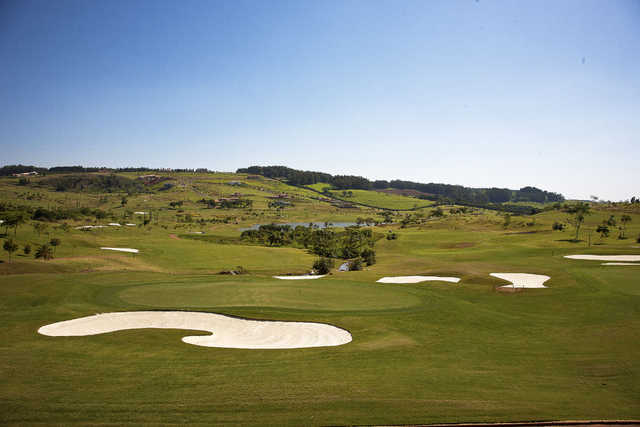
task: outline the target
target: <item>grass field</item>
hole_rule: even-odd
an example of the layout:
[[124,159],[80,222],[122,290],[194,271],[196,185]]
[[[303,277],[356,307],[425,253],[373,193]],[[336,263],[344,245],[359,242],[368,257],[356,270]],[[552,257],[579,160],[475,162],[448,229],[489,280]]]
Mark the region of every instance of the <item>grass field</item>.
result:
[[[22,245],[10,263],[4,251],[0,265],[0,373],[0,423],[10,425],[168,425],[339,425],[571,419],[640,419],[640,266],[601,266],[599,262],[563,259],[562,255],[580,253],[607,254],[640,254],[635,239],[640,232],[640,214],[632,211],[625,241],[612,236],[601,240],[593,229],[612,214],[620,217],[622,210],[600,208],[588,216],[578,243],[571,242],[573,231],[551,232],[551,223],[567,219],[565,214],[555,210],[528,217],[514,216],[506,229],[501,214],[483,211],[429,220],[422,225],[376,227],[376,231],[395,230],[399,239],[377,241],[377,263],[359,272],[334,272],[329,277],[310,281],[279,281],[271,275],[307,272],[315,257],[300,249],[219,244],[178,237],[192,229],[223,236],[238,236],[241,225],[276,220],[353,220],[356,216],[375,215],[375,210],[340,211],[280,183],[246,181],[250,188],[229,186],[228,181],[245,179],[234,174],[197,176],[201,192],[251,192],[256,205],[250,210],[223,211],[203,208],[195,201],[202,196],[186,184],[164,193],[131,195],[126,208],[119,208],[120,194],[108,195],[108,203],[100,203],[98,195],[40,190],[43,199],[27,203],[69,205],[92,202],[120,215],[120,209],[153,209],[161,213],[158,225],[62,232],[51,223],[45,235],[38,235],[29,223],[7,233]],[[134,330],[84,337],[45,337],[35,331],[45,324],[105,312],[151,309],[204,311],[260,319],[324,322],[349,330],[354,340],[344,346],[287,350],[244,350],[197,347],[180,342],[180,337],[203,333],[179,330]],[[493,272],[523,272],[549,275],[548,288],[506,293],[497,288],[507,283],[488,275]],[[384,276],[421,274],[462,277],[461,283],[380,284],[375,281]],[[63,239],[53,260],[44,262],[20,254],[24,242],[41,243],[54,236]],[[206,218],[234,216],[232,223],[178,223],[167,202],[182,196],[184,212]],[[279,212],[266,206],[270,191],[297,194],[293,207]],[[16,193],[32,191],[0,179],[2,199],[22,203]],[[139,248],[139,255],[101,251],[100,246]],[[249,274],[234,276],[215,274],[242,264]]]

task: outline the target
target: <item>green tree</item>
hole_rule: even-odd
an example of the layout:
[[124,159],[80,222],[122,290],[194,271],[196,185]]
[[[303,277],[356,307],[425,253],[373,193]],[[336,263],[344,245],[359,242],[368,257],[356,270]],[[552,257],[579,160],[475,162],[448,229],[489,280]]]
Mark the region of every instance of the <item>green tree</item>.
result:
[[507,212],[504,216],[504,220],[503,227],[506,228],[510,225],[511,221],[511,215],[508,213]]
[[323,257],[316,260],[313,265],[313,270],[318,274],[325,275],[323,274],[328,274],[330,271],[334,266],[335,265],[333,259],[324,257]]
[[627,224],[632,221],[632,220],[631,216],[625,214],[624,216],[623,214],[620,220],[622,224],[622,226],[620,230],[620,234],[619,238],[621,239],[625,239],[626,237],[625,233],[626,231]]
[[608,226],[603,224],[604,225],[599,225],[596,230],[600,235],[600,239],[602,242],[603,238],[610,236],[609,235],[610,230],[609,230]]
[[47,224],[40,222],[36,222],[32,224],[34,229],[37,232],[38,236],[39,236],[47,230],[48,226]]
[[127,197],[123,196],[121,200],[121,207],[123,207],[124,208],[127,204],[128,200]]
[[59,246],[61,244],[61,240],[58,238],[52,238],[49,243],[53,248],[54,254],[55,256],[55,253],[58,245]]
[[31,248],[30,244],[26,244],[24,247],[23,252],[25,255],[29,255],[31,252]]
[[590,204],[582,202],[567,206],[568,207],[564,210],[571,215],[567,220],[575,229],[575,234],[574,241],[578,241],[579,231],[585,220],[585,217],[590,214]]
[[38,259],[49,260],[53,258],[53,251],[50,245],[48,244],[44,244],[39,246],[34,255],[36,259]]
[[9,262],[11,262],[11,257],[13,252],[17,251],[18,247],[19,248],[18,244],[15,243],[13,239],[9,239],[5,241],[3,245],[3,249],[8,252],[9,256]]
[[362,250],[362,258],[368,267],[376,263],[376,255],[375,250],[369,248]]

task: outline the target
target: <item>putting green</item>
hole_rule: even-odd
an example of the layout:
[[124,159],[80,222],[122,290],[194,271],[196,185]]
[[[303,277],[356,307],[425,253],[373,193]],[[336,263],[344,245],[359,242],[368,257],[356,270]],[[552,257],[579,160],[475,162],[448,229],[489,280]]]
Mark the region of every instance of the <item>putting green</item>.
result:
[[336,280],[326,280],[299,282],[285,282],[274,279],[261,280],[238,278],[238,279],[188,283],[166,283],[136,286],[123,290],[118,296],[127,303],[151,307],[197,308],[210,307],[275,307],[311,310],[345,311],[356,310],[378,310],[404,308],[419,305],[421,299],[407,291],[383,287],[378,284]]

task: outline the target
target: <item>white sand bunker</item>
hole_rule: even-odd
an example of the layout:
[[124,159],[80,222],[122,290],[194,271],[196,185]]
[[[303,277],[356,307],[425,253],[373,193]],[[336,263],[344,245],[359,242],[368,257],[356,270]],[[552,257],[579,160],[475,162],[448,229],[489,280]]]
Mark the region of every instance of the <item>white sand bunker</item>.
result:
[[209,332],[213,335],[182,337],[183,342],[199,346],[247,349],[284,349],[331,346],[338,346],[352,341],[352,335],[347,331],[327,324],[304,322],[265,321],[243,319],[212,313],[171,311],[167,312],[155,311],[142,311],[138,312],[122,312],[99,314],[55,323],[41,327],[37,333],[49,336],[82,336],[102,334],[122,330],[150,328],[196,330]]
[[490,275],[513,283],[510,285],[500,286],[507,288],[547,288],[542,284],[551,278],[545,275],[530,274],[524,273],[491,273]]
[[325,275],[301,275],[297,276],[273,276],[273,278],[284,280],[297,280],[312,279],[316,279],[321,278],[327,276]]
[[104,247],[99,248],[103,250],[108,250],[125,252],[134,253],[138,253],[139,251],[138,249],[126,248],[122,248]]
[[603,263],[600,265],[617,266],[624,266],[633,265],[640,266],[640,263],[634,263],[616,262],[606,262],[608,263]]
[[586,260],[609,261],[614,261],[631,262],[640,261],[640,255],[568,255],[564,258]]
[[460,278],[453,277],[431,276],[398,276],[394,277],[384,277],[376,281],[382,283],[394,283],[401,284],[414,283],[418,283],[426,281],[442,281],[454,283],[458,283],[460,280]]

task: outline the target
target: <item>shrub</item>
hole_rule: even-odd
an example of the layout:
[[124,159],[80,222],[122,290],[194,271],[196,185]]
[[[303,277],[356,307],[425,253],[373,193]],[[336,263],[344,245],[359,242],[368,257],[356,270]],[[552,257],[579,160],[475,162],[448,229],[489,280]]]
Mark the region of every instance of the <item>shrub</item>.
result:
[[27,243],[24,247],[23,252],[25,255],[29,255],[31,252],[31,246],[28,244]]
[[329,273],[332,268],[334,267],[334,263],[333,259],[324,257],[323,257],[316,260],[313,265],[313,268],[317,274],[325,274]]
[[398,235],[390,230],[389,231],[386,236],[386,239],[389,240],[396,240]]
[[552,230],[556,231],[560,231],[564,230],[565,226],[565,224],[557,222],[553,222],[555,223],[552,226]]

